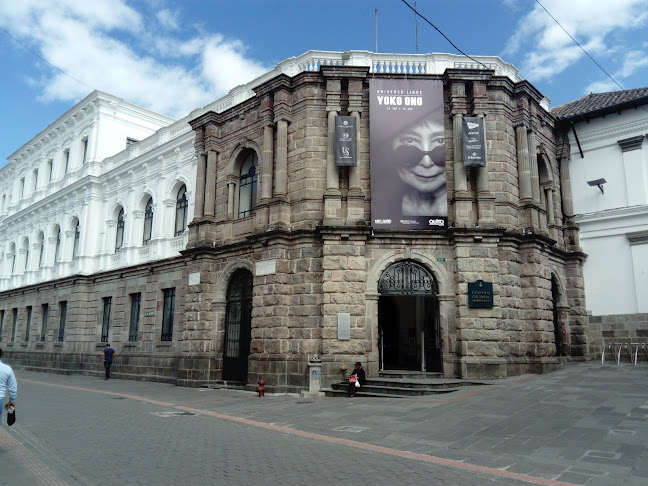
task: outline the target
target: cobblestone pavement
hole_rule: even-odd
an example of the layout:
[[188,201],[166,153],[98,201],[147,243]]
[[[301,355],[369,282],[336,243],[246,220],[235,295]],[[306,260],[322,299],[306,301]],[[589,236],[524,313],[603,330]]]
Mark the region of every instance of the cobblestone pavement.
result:
[[554,373],[494,381],[451,394],[409,399],[359,398],[303,398],[295,396],[265,396],[230,390],[190,389],[163,384],[73,375],[68,376],[15,370],[19,384],[17,423],[9,429],[4,420],[0,430],[0,485],[158,485],[236,485],[261,484],[310,485],[317,482],[376,485],[444,484],[457,485],[648,485],[648,365],[579,363],[566,365]]

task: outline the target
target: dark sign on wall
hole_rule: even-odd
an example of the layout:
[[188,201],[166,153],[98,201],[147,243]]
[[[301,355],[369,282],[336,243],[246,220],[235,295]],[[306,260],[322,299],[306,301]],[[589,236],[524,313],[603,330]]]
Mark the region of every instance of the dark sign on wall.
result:
[[447,228],[447,206],[443,82],[436,80],[406,79],[375,79],[370,79],[370,167],[371,189],[371,219],[373,228],[381,229],[428,230],[443,230]]
[[481,280],[477,280],[476,282],[468,282],[468,303],[470,308],[493,308],[493,283],[485,282]]
[[356,118],[352,116],[335,116],[335,166],[357,166],[357,160],[356,156],[357,150],[356,127]]
[[464,117],[462,121],[462,144],[464,167],[486,167],[485,140],[483,118],[475,117]]

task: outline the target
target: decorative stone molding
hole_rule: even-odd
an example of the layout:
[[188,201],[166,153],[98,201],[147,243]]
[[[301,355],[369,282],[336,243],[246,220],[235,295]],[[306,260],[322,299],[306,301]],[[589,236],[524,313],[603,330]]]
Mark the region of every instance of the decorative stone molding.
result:
[[642,134],[638,136],[632,137],[625,139],[617,141],[623,152],[629,152],[627,151],[637,150],[641,149],[644,137]]

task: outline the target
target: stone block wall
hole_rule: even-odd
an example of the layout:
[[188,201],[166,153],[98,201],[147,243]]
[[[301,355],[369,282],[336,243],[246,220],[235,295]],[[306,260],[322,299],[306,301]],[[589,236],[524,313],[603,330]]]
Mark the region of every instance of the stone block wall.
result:
[[[589,329],[590,345],[590,350],[589,355],[591,359],[600,360],[603,347],[615,343],[642,343],[646,345],[643,350],[639,349],[637,356],[638,361],[648,361],[648,314],[639,313],[641,314],[631,314],[596,316],[590,316],[588,325]],[[630,355],[629,349],[623,348],[621,354],[621,361],[629,361],[634,360],[634,355]],[[606,361],[613,361],[612,354],[609,349],[605,349]]]

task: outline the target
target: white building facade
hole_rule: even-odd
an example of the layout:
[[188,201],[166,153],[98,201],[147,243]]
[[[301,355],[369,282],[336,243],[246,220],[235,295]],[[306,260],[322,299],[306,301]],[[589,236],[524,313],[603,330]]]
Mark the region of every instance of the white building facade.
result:
[[648,88],[618,92],[594,94],[554,109],[565,126],[569,138],[570,156],[569,168],[571,182],[574,218],[580,229],[580,239],[583,250],[588,256],[584,266],[587,306],[592,315],[648,313],[648,198],[648,97]]
[[[88,275],[120,267],[177,255],[186,243],[186,229],[193,207],[190,202],[195,180],[195,165],[192,134],[188,125],[139,107],[107,94],[94,91],[8,158],[9,164],[0,170],[0,290],[8,290],[74,275]],[[183,212],[176,225],[176,210]]]

